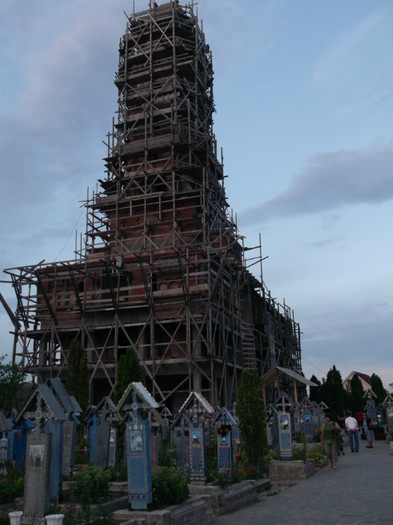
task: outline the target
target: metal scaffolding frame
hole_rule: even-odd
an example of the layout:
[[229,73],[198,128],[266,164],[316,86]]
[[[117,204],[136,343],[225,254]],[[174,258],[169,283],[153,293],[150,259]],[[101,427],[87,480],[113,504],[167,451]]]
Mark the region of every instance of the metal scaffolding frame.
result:
[[[78,340],[87,352],[90,377],[90,399],[93,404],[114,392],[118,359],[132,345],[145,370],[147,386],[155,398],[173,410],[177,410],[191,391],[199,391],[213,404],[231,404],[236,398],[241,371],[247,367],[263,374],[277,365],[301,372],[300,329],[289,307],[276,302],[263,284],[261,242],[256,257],[246,260],[247,249],[228,208],[225,194],[223,160],[217,160],[217,146],[213,131],[214,104],[212,55],[198,22],[193,3],[182,5],[174,0],[160,6],[150,1],[148,10],[128,16],[126,30],[119,43],[119,64],[115,79],[118,92],[118,110],[107,138],[106,175],[95,192],[88,192],[86,202],[86,230],[83,239],[75,249],[76,260],[4,270],[10,275],[17,298],[13,360],[40,381],[65,374],[69,347],[72,340]],[[248,269],[256,262],[261,264],[261,280],[257,279]]]

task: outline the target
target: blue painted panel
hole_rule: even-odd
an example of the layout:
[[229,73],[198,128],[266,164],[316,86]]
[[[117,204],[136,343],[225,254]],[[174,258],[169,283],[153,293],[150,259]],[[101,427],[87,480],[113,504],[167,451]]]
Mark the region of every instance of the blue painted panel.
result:
[[16,431],[12,431],[7,433],[8,441],[8,454],[7,459],[13,461],[15,458],[16,438]]
[[133,509],[146,509],[148,503],[152,503],[152,489],[151,476],[150,453],[150,445],[149,422],[138,417],[132,423],[128,423],[126,427],[127,461],[128,493],[128,500]]
[[118,437],[118,430],[115,428],[111,428],[110,435],[109,445],[108,462],[108,467],[111,468],[115,468],[117,460]]
[[56,499],[62,492],[63,462],[63,422],[52,419],[46,421],[44,426],[45,432],[52,435],[50,450],[50,465],[49,470],[50,474],[49,495],[50,500]]
[[92,418],[90,419],[88,423],[89,449],[89,459],[90,463],[94,463],[94,457],[95,453],[97,436],[98,426],[99,420],[95,414],[94,414]]
[[279,426],[279,441],[280,455],[281,459],[292,459],[292,446],[291,427],[291,423],[290,414],[285,412],[280,412],[278,416]]
[[205,440],[205,436],[203,423],[201,424],[195,423],[190,429],[189,443],[190,449],[190,484],[206,484],[207,480],[206,473],[206,463]]

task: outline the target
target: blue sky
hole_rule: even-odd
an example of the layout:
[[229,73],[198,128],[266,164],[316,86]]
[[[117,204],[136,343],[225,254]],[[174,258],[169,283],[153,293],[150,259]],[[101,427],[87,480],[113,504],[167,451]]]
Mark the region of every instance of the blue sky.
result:
[[[215,76],[215,131],[219,146],[223,148],[228,201],[248,246],[255,246],[262,235],[264,281],[274,297],[290,306],[302,328],[303,369],[306,376],[325,377],[334,363],[344,378],[353,370],[380,375],[386,387],[393,382],[393,244],[392,240],[393,180],[393,3],[389,0],[224,0],[200,0],[197,7],[213,57]],[[2,131],[0,135],[0,269],[50,261],[70,260],[73,256],[75,231],[84,232],[85,217],[81,202],[104,174],[105,137],[116,109],[116,91],[113,80],[117,65],[117,45],[133,6],[132,0],[72,0],[65,2],[18,0],[2,0],[0,7],[0,114]],[[0,354],[12,354],[11,324],[4,310],[0,309]],[[11,306],[16,308],[12,286],[2,283],[0,290]],[[147,8],[147,0],[135,1],[136,11]]]

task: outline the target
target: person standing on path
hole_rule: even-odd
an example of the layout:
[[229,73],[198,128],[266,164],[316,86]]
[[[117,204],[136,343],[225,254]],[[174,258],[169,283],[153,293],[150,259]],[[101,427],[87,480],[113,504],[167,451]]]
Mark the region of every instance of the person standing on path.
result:
[[368,442],[366,448],[373,448],[373,441],[375,441],[375,437],[373,427],[374,422],[369,418],[367,417],[366,413],[363,413],[363,427],[366,438]]
[[359,440],[358,423],[356,419],[352,417],[352,413],[349,409],[346,413],[345,426],[348,432],[349,436],[349,441],[351,452],[359,452]]
[[337,422],[333,421],[333,416],[329,413],[325,413],[325,422],[321,429],[321,439],[325,449],[325,452],[330,462],[331,468],[336,469],[337,467],[338,445],[338,440],[341,429]]

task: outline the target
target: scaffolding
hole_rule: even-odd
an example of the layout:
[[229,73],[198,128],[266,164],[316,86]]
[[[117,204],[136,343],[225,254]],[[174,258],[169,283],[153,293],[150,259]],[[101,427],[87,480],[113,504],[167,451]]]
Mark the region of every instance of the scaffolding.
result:
[[[199,391],[213,404],[231,405],[235,398],[242,369],[256,369],[262,375],[277,365],[301,372],[300,329],[290,308],[275,301],[263,283],[261,239],[255,257],[246,258],[249,252],[229,211],[225,193],[223,159],[219,160],[213,128],[214,107],[212,54],[197,20],[193,4],[181,5],[174,0],[159,6],[150,1],[148,10],[131,14],[119,44],[119,63],[115,81],[118,92],[118,109],[107,137],[106,176],[86,199],[86,232],[75,248],[75,260],[8,269],[17,298],[13,360],[39,381],[56,376],[65,377],[70,341],[77,340],[87,352],[90,381],[90,401],[95,404],[114,391],[118,359],[131,345],[145,370],[146,385],[154,397],[173,411],[179,408],[191,391]],[[261,278],[257,279],[248,268],[259,262],[261,266]]]

